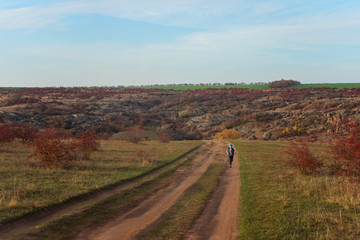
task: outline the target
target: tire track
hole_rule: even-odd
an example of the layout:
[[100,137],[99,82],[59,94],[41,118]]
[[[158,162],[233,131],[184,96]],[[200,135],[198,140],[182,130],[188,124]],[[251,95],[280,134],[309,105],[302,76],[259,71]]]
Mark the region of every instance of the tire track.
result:
[[213,196],[209,201],[202,214],[195,223],[189,234],[185,239],[192,240],[203,240],[207,239],[218,240],[229,240],[236,239],[238,232],[237,228],[238,208],[241,181],[240,183],[240,174],[238,156],[237,154],[234,159],[233,167],[229,169],[227,163],[226,165],[227,169],[221,179],[218,187]]

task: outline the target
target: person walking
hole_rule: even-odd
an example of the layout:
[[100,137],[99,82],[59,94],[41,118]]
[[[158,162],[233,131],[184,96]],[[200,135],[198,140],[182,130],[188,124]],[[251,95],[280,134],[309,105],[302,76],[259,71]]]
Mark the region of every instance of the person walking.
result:
[[233,144],[230,143],[228,148],[227,148],[226,152],[229,158],[229,166],[231,169],[232,165],[233,159],[235,152],[235,147],[234,149]]

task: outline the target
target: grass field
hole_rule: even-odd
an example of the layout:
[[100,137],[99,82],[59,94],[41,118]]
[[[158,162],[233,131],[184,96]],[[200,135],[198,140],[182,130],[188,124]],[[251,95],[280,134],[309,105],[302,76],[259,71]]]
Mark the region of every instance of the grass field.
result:
[[242,216],[239,223],[240,239],[360,239],[360,183],[350,183],[344,178],[324,175],[327,170],[329,160],[327,147],[313,146],[313,150],[324,162],[324,169],[318,174],[314,176],[303,176],[284,164],[284,160],[278,158],[280,153],[288,148],[286,144],[253,142],[237,142],[236,147],[239,151],[242,186],[241,191],[241,208]]
[[326,83],[322,84],[302,84],[293,86],[292,88],[319,88],[323,87],[336,88],[340,89],[347,88],[356,88],[360,87],[360,83]]
[[[173,161],[188,151],[201,144],[200,141],[176,141],[166,144],[155,141],[142,142],[138,145],[120,141],[104,141],[99,152],[94,153],[90,160],[75,163],[73,168],[69,170],[53,169],[46,169],[37,167],[35,159],[26,159],[32,150],[29,147],[18,142],[4,145],[0,145],[0,223],[10,220],[25,214],[47,206],[57,204],[65,201],[80,194],[84,194],[114,183],[136,177],[152,170],[160,166]],[[137,154],[140,149],[142,151],[140,155]]]

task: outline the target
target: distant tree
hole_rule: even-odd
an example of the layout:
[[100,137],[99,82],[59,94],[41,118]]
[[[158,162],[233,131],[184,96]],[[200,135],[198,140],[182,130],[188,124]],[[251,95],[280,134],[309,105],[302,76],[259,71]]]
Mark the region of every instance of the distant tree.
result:
[[298,81],[292,80],[288,80],[280,79],[282,80],[270,82],[269,84],[269,88],[286,88],[292,86],[302,84]]
[[141,141],[146,140],[146,133],[142,127],[137,125],[132,127],[127,130],[125,135],[123,139],[126,141],[137,144]]

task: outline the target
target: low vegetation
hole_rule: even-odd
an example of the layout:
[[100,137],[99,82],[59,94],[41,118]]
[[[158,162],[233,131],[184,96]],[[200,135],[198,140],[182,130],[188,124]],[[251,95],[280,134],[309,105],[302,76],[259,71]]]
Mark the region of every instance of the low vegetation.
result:
[[61,130],[52,128],[53,129],[44,129],[41,133],[37,135],[33,142],[34,148],[34,152],[28,157],[39,157],[39,164],[45,167],[52,168],[60,167],[65,169],[67,168],[71,168],[75,160],[79,160],[90,159],[90,154],[98,150],[100,146],[100,144],[91,133],[81,133],[78,137],[74,137],[66,131]]
[[298,144],[293,141],[293,142],[290,143],[291,147],[287,150],[280,154],[283,155],[287,155],[288,161],[287,159],[287,164],[299,170],[301,172],[300,173],[308,175],[312,174],[321,167],[321,163],[310,151],[310,149],[308,145],[303,142],[302,142]]
[[[20,141],[16,141],[0,144],[0,222],[4,222],[21,216],[25,214],[45,207],[63,202],[69,199],[88,192],[95,191],[105,186],[139,176],[163,165],[172,162],[180,156],[202,143],[198,141],[191,141],[171,142],[166,144],[156,141],[148,141],[137,144],[121,141],[102,140],[100,150],[93,153],[90,158],[74,162],[70,169],[46,168],[39,166],[37,158],[27,158],[34,150],[34,148]],[[140,155],[138,151],[143,151]]]
[[241,136],[239,132],[234,129],[227,129],[223,130],[223,131],[216,134],[215,133],[214,139],[217,140],[224,140],[233,139],[237,139]]
[[318,145],[310,145],[311,154],[320,160],[322,165],[316,174],[308,175],[302,174],[291,166],[287,165],[284,159],[279,159],[279,154],[289,148],[287,143],[237,142],[235,147],[239,150],[242,186],[241,191],[241,210],[242,216],[239,223],[240,239],[360,239],[359,229],[360,225],[359,219],[360,205],[360,184],[345,176],[329,175],[333,160],[329,158],[330,146]]
[[[341,120],[334,126],[334,130],[332,133],[332,140],[329,144],[331,149],[329,156],[333,161],[331,163],[330,170],[325,173],[331,176],[335,174],[339,176],[344,175],[353,178],[353,181],[357,181],[360,182],[360,121],[353,118],[349,118],[347,119]],[[305,141],[298,141],[298,143],[294,141],[290,142],[291,147],[280,155],[287,155],[288,158],[287,163],[297,169],[303,174],[314,174],[321,167],[322,163],[319,159],[312,154],[308,145]]]

